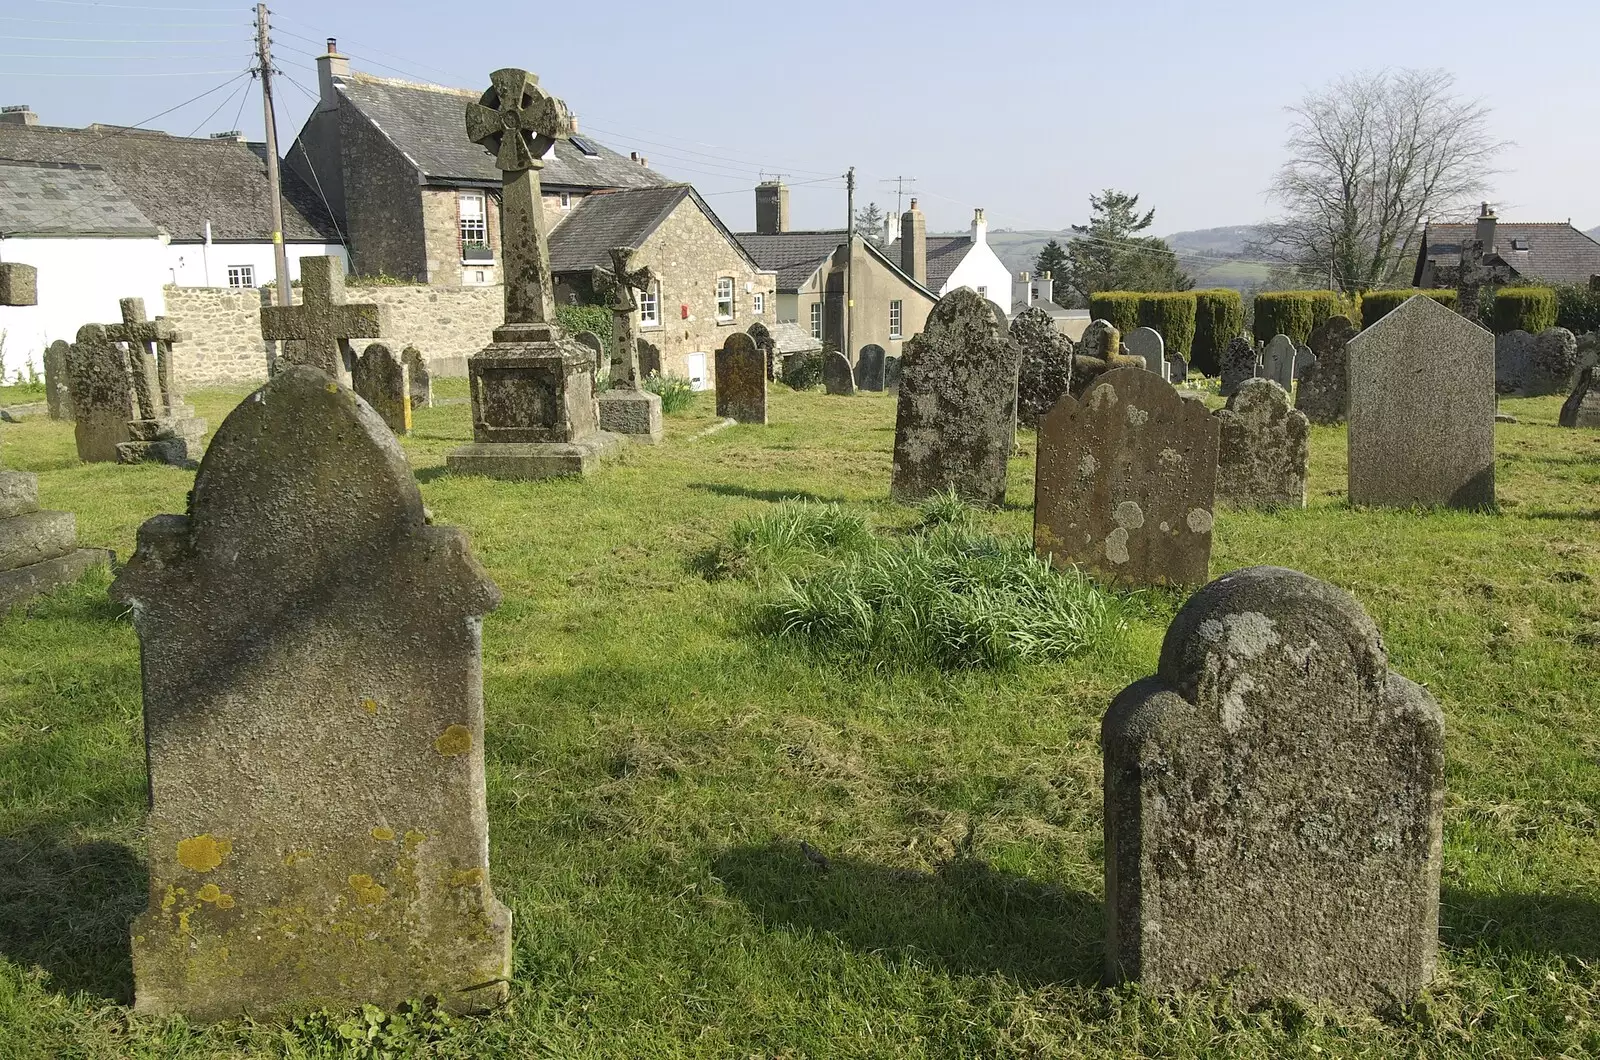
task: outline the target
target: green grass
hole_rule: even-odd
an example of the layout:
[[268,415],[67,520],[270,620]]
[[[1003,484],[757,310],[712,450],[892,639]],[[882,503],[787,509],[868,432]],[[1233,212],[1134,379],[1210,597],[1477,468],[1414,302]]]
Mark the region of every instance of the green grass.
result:
[[[1344,502],[1344,432],[1313,427],[1312,506],[1304,512],[1219,514],[1211,574],[1262,562],[1294,567],[1348,588],[1379,621],[1396,669],[1428,685],[1446,712],[1448,765],[1440,983],[1412,1016],[1394,1021],[1286,1004],[1242,1012],[1218,992],[1166,1000],[1096,985],[1103,952],[1100,719],[1115,692],[1151,670],[1180,593],[1143,592],[1122,604],[1122,648],[996,670],[883,669],[760,633],[747,620],[778,584],[773,577],[721,576],[705,562],[738,542],[736,531],[796,500],[837,507],[826,539],[796,535],[826,561],[833,536],[910,529],[923,515],[888,503],[893,396],[837,398],[773,388],[770,427],[740,425],[688,442],[716,419],[709,394],[667,420],[667,445],[638,449],[589,482],[497,483],[442,474],[444,455],[471,433],[465,405],[422,410],[406,447],[436,521],[463,525],[506,600],[485,622],[486,749],[494,891],[515,911],[515,979],[510,1009],[487,1019],[383,1024],[373,1039],[402,1055],[450,1057],[887,1056],[1596,1056],[1600,1038],[1600,434],[1555,429],[1556,398],[1502,402],[1522,423],[1498,427],[1503,511],[1494,515],[1353,511]],[[377,1055],[339,1032],[344,1017],[206,1029],[130,1015],[127,923],[144,904],[144,784],[137,645],[130,624],[95,578],[0,620],[0,1058]],[[127,554],[145,517],[182,510],[193,474],[165,467],[79,466],[68,426],[31,419],[0,427],[6,464],[39,472],[44,503],[77,512],[83,541]],[[1033,438],[1024,432],[1005,509],[971,516],[971,526],[1004,539],[1029,532]],[[240,394],[198,393],[200,413],[216,424]],[[798,850],[803,840],[832,859],[824,874]]]

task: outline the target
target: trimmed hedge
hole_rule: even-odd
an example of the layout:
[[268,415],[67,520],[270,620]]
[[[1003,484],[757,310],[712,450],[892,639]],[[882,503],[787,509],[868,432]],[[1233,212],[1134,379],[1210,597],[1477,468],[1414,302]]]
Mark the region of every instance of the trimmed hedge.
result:
[[1106,320],[1125,335],[1140,326],[1139,319],[1139,300],[1145,295],[1141,292],[1116,291],[1093,294],[1089,300],[1090,320]]
[[1138,302],[1138,316],[1139,326],[1152,328],[1162,336],[1167,354],[1180,354],[1187,360],[1191,357],[1196,328],[1196,298],[1192,292],[1161,292],[1141,295]]
[[1570,330],[1577,336],[1600,330],[1600,290],[1595,290],[1587,284],[1568,284],[1555,288],[1558,303],[1556,325]]
[[1254,322],[1253,333],[1257,340],[1267,342],[1280,333],[1303,345],[1313,330],[1330,318],[1346,311],[1346,303],[1338,292],[1322,290],[1264,292],[1257,295],[1254,302]]
[[1556,324],[1558,301],[1555,289],[1542,287],[1505,287],[1495,292],[1491,316],[1492,329],[1498,336],[1519,329],[1535,335]]
[[1454,309],[1457,301],[1457,294],[1454,290],[1442,289],[1396,289],[1365,292],[1360,301],[1361,327],[1370,327],[1387,314],[1411,298],[1420,295],[1439,302],[1448,308]]
[[1240,292],[1231,289],[1193,291],[1196,306],[1191,364],[1195,370],[1209,376],[1220,376],[1222,355],[1229,341],[1244,332],[1244,311]]

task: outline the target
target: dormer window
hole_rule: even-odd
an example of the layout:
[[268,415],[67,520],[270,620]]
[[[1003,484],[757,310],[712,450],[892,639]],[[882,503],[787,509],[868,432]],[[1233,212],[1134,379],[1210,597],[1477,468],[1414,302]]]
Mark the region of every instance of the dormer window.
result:
[[1512,241],[1512,250],[1525,252],[1530,249],[1529,242],[1527,238],[1514,238]]
[[587,158],[596,158],[600,157],[600,151],[596,145],[582,137],[578,136],[569,137],[569,142],[575,147]]

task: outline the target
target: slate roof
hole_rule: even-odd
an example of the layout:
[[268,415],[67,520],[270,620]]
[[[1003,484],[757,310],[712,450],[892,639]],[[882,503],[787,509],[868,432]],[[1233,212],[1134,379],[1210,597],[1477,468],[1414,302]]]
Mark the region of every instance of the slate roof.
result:
[[[1510,223],[1501,221],[1496,224],[1494,255],[1514,269],[1519,276],[1551,283],[1584,283],[1593,275],[1600,274],[1600,243],[1568,223]],[[1475,224],[1463,224],[1432,224],[1426,229],[1418,261],[1418,276],[1423,265],[1431,259],[1439,268],[1459,266],[1462,246],[1475,238]],[[1526,240],[1527,251],[1514,249],[1517,240]]]
[[772,325],[769,330],[775,341],[778,353],[785,355],[797,353],[822,351],[823,343],[812,336],[809,330],[797,323],[785,322]]
[[[96,125],[81,129],[0,124],[0,159],[39,162],[71,162],[96,165],[146,217],[176,241],[201,241],[206,220],[211,222],[214,241],[270,241],[272,229],[263,145],[173,136],[162,132]],[[285,168],[283,178],[285,206],[284,235],[290,241],[341,242],[318,194]]]
[[78,236],[156,237],[157,228],[99,167],[68,164],[48,164],[0,161],[0,237],[69,235]]
[[[931,235],[926,237],[927,267],[927,287],[936,293],[941,292],[956,269],[965,258],[974,244],[970,235],[945,236]],[[901,241],[897,240],[886,249],[885,254],[898,265],[902,261]]]
[[552,273],[559,273],[612,268],[610,249],[621,246],[640,247],[662,222],[686,199],[691,200],[721,233],[731,246],[745,256],[755,270],[760,268],[695,190],[685,183],[646,188],[606,190],[585,196],[550,234],[549,243]]
[[[467,139],[464,118],[466,103],[478,100],[481,92],[380,78],[359,72],[338,78],[337,92],[380,130],[433,183],[467,182],[500,185],[501,175],[487,149]],[[589,157],[569,140],[558,141],[539,176],[544,188],[638,188],[671,184],[667,178],[600,144],[585,133],[580,137],[598,151],[598,157]]]
[[793,231],[773,234],[740,233],[735,237],[762,270],[776,273],[778,292],[795,293],[847,239],[847,230],[825,230]]

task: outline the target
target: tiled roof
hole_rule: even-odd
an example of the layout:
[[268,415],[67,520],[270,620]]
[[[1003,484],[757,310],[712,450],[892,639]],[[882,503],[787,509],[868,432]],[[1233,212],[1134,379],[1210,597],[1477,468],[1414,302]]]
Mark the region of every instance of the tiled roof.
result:
[[625,246],[638,247],[690,192],[686,185],[602,192],[585,196],[549,236],[551,270],[557,273],[594,269],[612,269],[610,249]]
[[[1600,243],[1567,223],[1510,223],[1501,221],[1496,224],[1493,253],[1523,277],[1550,283],[1582,283],[1600,272]],[[1419,263],[1431,260],[1439,267],[1459,266],[1462,247],[1475,239],[1475,224],[1464,224],[1432,224],[1427,229]],[[1519,240],[1527,249],[1518,251]]]
[[774,324],[770,329],[779,353],[784,355],[798,353],[819,351],[823,349],[823,343],[811,335],[810,331],[795,322]]
[[157,228],[98,166],[0,161],[0,237],[53,235],[155,237]]
[[[947,236],[930,235],[926,237],[927,269],[927,287],[935,293],[941,292],[955,271],[972,247],[973,241],[969,235]],[[897,240],[885,250],[885,255],[898,265],[902,260],[902,242]]]
[[[425,177],[440,181],[465,181],[498,184],[502,176],[488,150],[467,138],[464,116],[467,103],[479,99],[480,92],[378,78],[357,73],[339,79],[337,91],[405,154]],[[591,158],[569,140],[558,141],[539,176],[543,187],[588,189],[652,187],[673,183],[666,178],[598,143],[585,133],[580,138],[599,153]]]
[[[206,221],[211,223],[213,240],[270,241],[272,225],[263,145],[235,141],[189,138],[151,131],[94,125],[82,129],[0,124],[0,159],[43,162],[70,162],[97,165],[147,218],[179,242],[202,240]],[[284,235],[290,241],[339,242],[336,231],[317,193],[286,168],[283,173]]]
[[796,292],[845,241],[848,233],[842,230],[792,231],[774,234],[740,233],[735,237],[763,271],[775,272],[777,279],[777,289],[781,292]]

